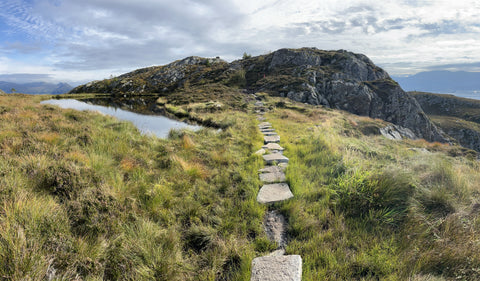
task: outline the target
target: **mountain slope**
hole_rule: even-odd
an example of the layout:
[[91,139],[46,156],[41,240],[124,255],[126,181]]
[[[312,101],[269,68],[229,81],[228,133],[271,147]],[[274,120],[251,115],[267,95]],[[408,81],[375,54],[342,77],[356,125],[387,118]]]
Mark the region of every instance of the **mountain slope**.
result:
[[13,88],[17,93],[34,94],[61,94],[69,92],[73,87],[66,83],[61,83],[55,84],[43,82],[38,82],[26,83],[22,84],[2,81],[0,81],[0,89],[8,93],[12,93]]
[[417,137],[432,141],[446,142],[447,140],[442,131],[432,124],[416,101],[404,92],[396,82],[392,80],[386,72],[372,63],[366,56],[345,51],[325,51],[314,48],[303,48],[301,49],[281,49],[270,54],[247,58],[230,63],[217,59],[191,57],[163,66],[144,68],[110,79],[92,82],[73,89],[70,93],[103,93],[136,95],[150,93],[165,95],[174,92],[206,85],[219,84],[224,86],[246,88],[252,91],[265,91],[273,95],[287,97],[296,101],[346,110],[355,114],[379,118],[408,129]]
[[420,104],[424,110],[434,122],[436,124],[450,136],[457,140],[463,146],[480,152],[480,100],[461,98],[451,95],[427,93],[423,92],[409,92]]

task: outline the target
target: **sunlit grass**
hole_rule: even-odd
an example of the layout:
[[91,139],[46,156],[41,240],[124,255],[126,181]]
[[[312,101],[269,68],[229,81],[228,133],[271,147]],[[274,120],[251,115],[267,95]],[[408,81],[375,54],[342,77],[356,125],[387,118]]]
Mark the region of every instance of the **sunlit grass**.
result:
[[[130,123],[95,113],[60,109],[50,105],[39,105],[40,96],[0,95],[0,263],[0,276],[6,280],[41,279],[128,280],[249,280],[251,259],[272,252],[276,245],[267,239],[263,229],[263,217],[268,207],[255,202],[260,184],[257,171],[264,166],[262,157],[254,154],[264,142],[251,107],[231,93],[223,100],[212,102],[211,96],[201,92],[202,101],[189,104],[182,95],[162,99],[163,104],[177,107],[192,117],[219,125],[224,129],[202,129],[196,132],[172,130],[166,140],[143,135]],[[289,220],[287,254],[301,254],[303,261],[303,280],[475,280],[480,278],[480,250],[478,242],[480,202],[479,198],[480,165],[471,152],[456,146],[417,140],[391,141],[378,134],[385,122],[334,110],[291,102],[258,94],[270,110],[266,116],[280,135],[285,154],[290,160],[286,175],[295,198],[275,205]]]
[[48,105],[38,105],[40,97],[9,95],[0,97],[2,101],[0,144],[1,150],[0,157],[1,189],[0,224],[2,239],[0,250],[1,276],[7,280],[33,279],[38,280],[53,276],[62,279],[79,278],[93,280],[107,279],[138,280],[242,280],[249,276],[251,259],[255,256],[256,242],[266,238],[261,225],[265,208],[255,203],[255,198],[259,183],[255,173],[262,165],[261,159],[252,156],[254,149],[260,145],[260,137],[252,117],[240,112],[219,113],[215,118],[232,127],[220,132],[205,128],[196,133],[180,131],[170,133],[169,139],[164,140],[142,135],[132,124],[95,113],[64,110]]

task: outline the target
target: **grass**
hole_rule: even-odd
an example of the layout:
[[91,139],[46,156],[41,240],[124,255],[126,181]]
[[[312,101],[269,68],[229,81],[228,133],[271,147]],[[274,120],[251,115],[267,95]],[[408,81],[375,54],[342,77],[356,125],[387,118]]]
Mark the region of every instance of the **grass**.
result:
[[[430,143],[420,140],[390,141],[379,135],[376,129],[384,125],[383,121],[369,119],[342,112],[288,102],[266,115],[282,137],[282,145],[286,147],[286,156],[291,158],[286,177],[296,198],[282,204],[282,212],[288,217],[290,242],[287,248],[288,253],[301,255],[303,259],[303,280],[476,280],[480,277],[477,271],[480,259],[476,253],[479,249],[474,237],[479,231],[476,207],[480,164],[467,153],[454,153],[462,148],[436,143]],[[272,99],[271,106],[279,105],[277,99]]]
[[[260,183],[256,171],[263,166],[263,160],[253,153],[263,144],[252,113],[253,103],[247,97],[225,92],[217,98],[204,87],[194,94],[200,98],[192,102],[188,95],[163,96],[159,102],[160,107],[181,109],[189,118],[209,119],[222,125],[224,130],[203,129],[197,132],[172,130],[166,140],[143,135],[131,124],[92,112],[80,112],[37,103],[46,96],[0,95],[0,258],[0,280],[41,280],[50,278],[73,280],[249,280],[251,261],[254,257],[265,255],[276,247],[266,237],[262,224],[267,207],[255,202]],[[479,220],[480,166],[474,154],[457,146],[416,140],[391,141],[381,136],[377,129],[387,125],[384,121],[356,116],[340,111],[298,103],[258,93],[270,110],[266,116],[281,136],[285,154],[290,160],[286,175],[295,198],[275,204],[289,221],[287,254],[301,254],[303,261],[303,280],[478,280],[480,276]]]
[[40,97],[16,95],[0,96],[3,111],[1,120],[0,191],[1,204],[0,209],[0,275],[2,280],[42,280],[54,274],[56,279],[123,280],[240,280],[249,277],[251,259],[260,253],[256,251],[266,238],[261,226],[265,208],[255,203],[256,189],[259,183],[255,175],[262,162],[253,153],[260,144],[260,137],[252,117],[241,112],[228,112],[237,122],[221,132],[205,129],[196,133],[185,131],[172,131],[167,140],[141,135],[133,125],[96,113],[65,110],[49,105],[38,105]]

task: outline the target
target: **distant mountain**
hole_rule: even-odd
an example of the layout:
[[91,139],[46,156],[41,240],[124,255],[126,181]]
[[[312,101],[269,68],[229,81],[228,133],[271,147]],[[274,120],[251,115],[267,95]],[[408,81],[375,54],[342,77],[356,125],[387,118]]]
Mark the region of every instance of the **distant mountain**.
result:
[[42,82],[22,83],[24,84],[0,81],[0,89],[7,93],[12,93],[14,88],[14,92],[28,94],[62,94],[70,91],[73,87],[66,83],[59,83],[57,84]]
[[405,91],[418,91],[442,93],[472,92],[480,90],[480,72],[471,72],[459,71],[455,72],[449,71],[431,71],[427,72],[421,72],[407,77],[393,76],[391,77],[398,82]]

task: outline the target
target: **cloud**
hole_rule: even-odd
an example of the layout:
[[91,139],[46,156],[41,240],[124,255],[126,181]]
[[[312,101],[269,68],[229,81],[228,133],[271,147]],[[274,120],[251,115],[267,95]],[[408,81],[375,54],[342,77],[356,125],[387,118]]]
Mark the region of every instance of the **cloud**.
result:
[[435,65],[429,66],[425,69],[430,70],[441,70],[458,71],[479,72],[480,72],[480,62],[474,62],[470,63],[459,63],[449,64]]
[[[480,4],[474,0],[456,1],[422,1],[326,0],[322,1],[300,0],[177,0],[82,0],[2,0],[0,4],[0,19],[10,27],[6,29],[11,39],[0,43],[0,54],[8,57],[7,64],[0,68],[0,74],[9,71],[22,72],[45,71],[55,78],[63,76],[72,79],[76,76],[86,79],[101,79],[110,74],[115,75],[141,67],[164,64],[190,55],[217,56],[230,60],[238,58],[245,52],[259,54],[285,47],[314,46],[323,49],[345,49],[366,54],[392,73],[408,73],[436,66],[454,64],[465,67],[480,60]],[[21,71],[20,66],[24,67],[30,71]]]

